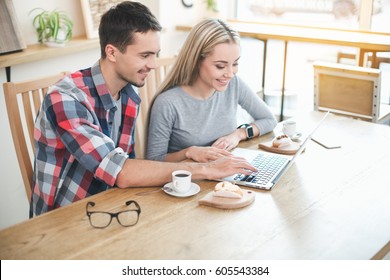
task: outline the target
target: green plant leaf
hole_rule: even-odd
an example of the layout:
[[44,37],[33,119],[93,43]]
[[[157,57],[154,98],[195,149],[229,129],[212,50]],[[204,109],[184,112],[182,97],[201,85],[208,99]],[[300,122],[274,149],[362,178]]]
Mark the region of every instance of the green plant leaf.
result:
[[53,36],[55,41],[57,41],[58,32],[59,26],[59,17],[58,13],[53,13]]
[[[37,13],[36,12],[40,12],[34,16],[33,21],[33,25],[36,30],[39,43],[43,43],[45,40],[49,40],[51,39],[56,42],[62,43],[63,42],[69,41],[72,36],[73,22],[65,12],[55,10],[51,11],[46,11],[41,8],[36,8],[31,10],[29,14]],[[64,34],[64,38],[58,38],[60,29]]]

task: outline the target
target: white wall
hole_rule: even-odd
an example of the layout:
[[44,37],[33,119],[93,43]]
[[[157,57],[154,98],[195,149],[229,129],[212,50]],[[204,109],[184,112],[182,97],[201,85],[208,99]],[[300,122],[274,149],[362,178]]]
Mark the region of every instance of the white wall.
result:
[[[6,110],[2,86],[0,92],[0,112],[1,116],[0,123],[1,138],[0,153],[1,157],[0,164],[1,191],[0,200],[0,229],[28,219],[28,205],[11,135]],[[180,24],[193,24],[205,16],[203,0],[195,0],[193,8],[188,9],[181,6],[181,1],[163,0],[139,0],[148,6],[159,19],[165,31],[162,35],[162,49],[161,56],[176,54],[187,34],[175,31],[175,25]],[[99,48],[96,49],[51,59],[14,66],[11,69],[11,80],[18,81],[31,79],[62,71],[73,71],[91,66],[99,57]],[[58,9],[68,12],[74,21],[74,37],[85,34],[84,24],[81,9],[80,0],[70,0],[66,1],[56,0],[37,0],[33,1],[13,0],[14,5],[21,30],[26,44],[35,44],[37,41],[34,30],[31,24],[32,16],[28,15],[31,10],[38,7],[46,9]],[[5,69],[0,69],[0,84],[6,82]],[[226,12],[227,6],[222,6],[221,12]]]

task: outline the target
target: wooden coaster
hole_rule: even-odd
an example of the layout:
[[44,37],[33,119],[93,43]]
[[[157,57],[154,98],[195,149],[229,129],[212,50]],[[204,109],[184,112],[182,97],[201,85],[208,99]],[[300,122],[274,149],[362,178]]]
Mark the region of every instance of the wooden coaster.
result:
[[250,205],[255,199],[255,194],[253,191],[249,190],[243,190],[244,194],[242,198],[232,198],[218,197],[213,195],[213,191],[210,192],[201,199],[199,200],[199,204],[202,205],[218,208],[225,209],[232,209],[241,208]]
[[267,142],[258,144],[258,148],[271,152],[276,153],[282,154],[291,155],[295,154],[300,147],[300,144],[296,142],[292,142],[290,145],[278,148],[272,146],[272,141]]

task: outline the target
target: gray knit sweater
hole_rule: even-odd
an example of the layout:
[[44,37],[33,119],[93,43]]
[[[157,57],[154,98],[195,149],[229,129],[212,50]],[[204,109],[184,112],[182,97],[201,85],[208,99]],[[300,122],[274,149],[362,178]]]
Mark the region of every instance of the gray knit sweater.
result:
[[175,87],[164,92],[158,95],[152,107],[149,128],[147,155],[147,159],[160,160],[164,160],[167,153],[176,152],[191,146],[209,146],[216,140],[221,137],[231,133],[238,127],[236,115],[237,114],[238,104],[253,117],[255,125],[259,128],[261,135],[270,132],[276,126],[277,122],[273,114],[265,103],[236,75],[230,82],[228,88],[223,92],[216,92],[213,96],[206,100],[199,100],[195,99],[183,91],[181,87]]

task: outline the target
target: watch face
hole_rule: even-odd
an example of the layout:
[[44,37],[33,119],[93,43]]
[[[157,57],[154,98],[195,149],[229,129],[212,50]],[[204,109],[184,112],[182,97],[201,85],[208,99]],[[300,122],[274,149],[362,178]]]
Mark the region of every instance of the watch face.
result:
[[253,131],[253,127],[251,126],[249,126],[246,128],[247,136],[248,139],[253,138],[254,134]]

